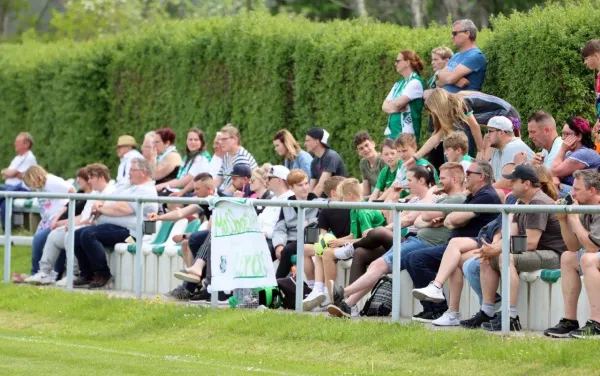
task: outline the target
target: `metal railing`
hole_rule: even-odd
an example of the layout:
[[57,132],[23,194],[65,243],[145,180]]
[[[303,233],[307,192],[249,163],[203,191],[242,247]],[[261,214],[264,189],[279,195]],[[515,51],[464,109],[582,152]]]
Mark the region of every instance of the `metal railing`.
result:
[[[509,308],[510,286],[509,270],[510,254],[510,232],[509,213],[579,213],[600,214],[600,206],[531,205],[476,205],[454,204],[423,204],[348,202],[326,201],[304,201],[288,200],[284,201],[248,199],[255,206],[294,207],[298,209],[298,226],[296,278],[296,312],[302,312],[304,273],[304,242],[305,208],[362,209],[393,210],[393,266],[392,309],[391,320],[396,323],[400,317],[400,287],[401,243],[400,212],[405,210],[491,213],[495,212],[502,214],[502,260],[501,271],[503,276],[501,290],[503,296],[501,309],[502,315],[502,333],[509,333]],[[134,291],[137,298],[142,298],[143,267],[142,258],[143,219],[143,203],[204,204],[208,204],[208,200],[203,198],[139,197],[116,195],[86,194],[62,194],[39,192],[1,192],[0,196],[4,196],[6,200],[6,213],[4,268],[4,283],[8,284],[10,280],[11,242],[11,222],[13,199],[18,198],[31,199],[36,198],[69,199],[68,221],[67,290],[73,290],[74,237],[75,200],[104,200],[136,203],[137,226],[136,231],[136,248],[134,274]],[[214,293],[211,297],[211,306],[216,307],[218,294]]]

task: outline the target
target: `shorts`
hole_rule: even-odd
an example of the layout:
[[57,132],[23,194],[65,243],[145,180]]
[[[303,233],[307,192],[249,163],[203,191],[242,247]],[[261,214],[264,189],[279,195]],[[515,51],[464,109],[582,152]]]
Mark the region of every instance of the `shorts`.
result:
[[[533,251],[528,251],[518,254],[513,254],[514,265],[518,272],[531,272],[543,269],[560,269],[560,254],[554,251],[548,250],[537,250]],[[495,270],[499,272],[501,267],[498,262],[499,258],[496,257],[490,261],[490,266]]]

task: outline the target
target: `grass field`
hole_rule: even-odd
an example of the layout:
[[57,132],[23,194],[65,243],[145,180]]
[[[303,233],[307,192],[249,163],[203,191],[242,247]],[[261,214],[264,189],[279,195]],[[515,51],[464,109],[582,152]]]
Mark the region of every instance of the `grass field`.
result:
[[[158,375],[194,372],[209,375],[273,374],[278,375],[341,375],[382,374],[399,375],[410,374],[443,375],[498,374],[590,375],[599,373],[600,359],[597,355],[598,342],[569,340],[561,341],[531,336],[503,338],[478,331],[453,330],[434,331],[417,324],[393,324],[372,320],[348,321],[317,316],[267,311],[253,311],[222,309],[217,310],[173,304],[159,297],[150,301],[111,298],[103,293],[70,293],[54,288],[2,285],[0,291],[0,375],[30,375],[34,373],[58,373],[62,375],[79,375],[99,373],[106,375]],[[13,265],[24,265],[27,271],[28,258],[16,252]]]

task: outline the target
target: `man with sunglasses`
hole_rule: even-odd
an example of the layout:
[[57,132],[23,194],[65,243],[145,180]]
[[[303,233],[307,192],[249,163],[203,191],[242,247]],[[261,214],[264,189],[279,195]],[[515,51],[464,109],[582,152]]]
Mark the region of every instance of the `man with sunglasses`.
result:
[[436,73],[436,85],[443,88],[449,92],[454,93],[464,90],[470,90],[481,91],[486,72],[487,62],[484,55],[475,43],[477,31],[475,24],[470,20],[466,19],[455,22],[453,26],[452,39],[454,44],[460,51],[451,57],[446,67]]

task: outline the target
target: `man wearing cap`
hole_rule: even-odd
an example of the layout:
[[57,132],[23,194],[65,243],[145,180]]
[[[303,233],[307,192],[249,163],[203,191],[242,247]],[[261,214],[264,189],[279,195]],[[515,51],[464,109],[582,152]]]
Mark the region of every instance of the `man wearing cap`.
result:
[[[276,195],[270,200],[285,201],[294,194],[289,188],[287,181],[287,178],[290,172],[289,169],[281,165],[276,165],[271,167],[268,173],[268,188]],[[272,242],[273,233],[275,226],[281,215],[281,207],[271,206],[267,206],[258,217],[259,221],[259,225],[265,236],[271,253],[272,259],[275,260],[275,251]]]
[[[516,253],[511,248],[510,263],[510,330],[520,330],[521,326],[517,312],[517,303],[519,287],[519,272],[531,272],[541,269],[560,269],[560,256],[567,248],[562,238],[560,224],[555,214],[549,213],[515,213],[511,225],[511,236],[522,235],[526,236],[526,249],[521,253]],[[496,331],[501,330],[501,319],[495,314],[494,307],[496,292],[499,286],[500,274],[500,267],[502,259],[501,233],[497,233],[494,243],[483,242],[482,248],[477,252],[482,260],[480,274],[483,297],[483,302],[478,322],[484,329]],[[542,191],[539,179],[534,169],[530,165],[522,164],[516,167],[512,173],[502,175],[509,182],[512,193],[519,200],[518,205],[553,205],[555,201]]]
[[309,130],[305,138],[305,147],[308,152],[315,156],[311,164],[311,173],[312,177],[310,181],[310,186],[311,190],[315,195],[320,196],[323,194],[323,185],[326,180],[332,176],[341,176],[346,177],[347,175],[344,163],[339,154],[328,146],[329,133],[322,128],[314,127]]
[[507,117],[501,116],[495,116],[490,119],[487,126],[491,147],[495,148],[491,158],[490,162],[494,171],[494,188],[509,189],[509,182],[502,180],[503,168],[512,169],[514,165],[514,159],[517,154],[524,153],[527,161],[531,161],[535,153],[519,138],[514,135],[513,128],[513,124]]
[[123,188],[130,184],[129,177],[130,168],[132,160],[140,158],[143,159],[143,155],[137,150],[137,144],[135,138],[129,135],[123,135],[118,138],[117,147],[117,154],[120,159],[116,180],[115,189]]
[[224,196],[232,196],[242,198],[249,197],[251,193],[250,186],[249,182],[252,174],[250,166],[246,164],[236,164],[229,175],[231,179],[231,187],[234,191],[232,195],[226,191],[218,191],[219,195]]

